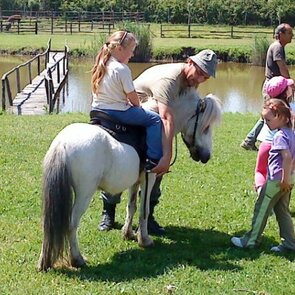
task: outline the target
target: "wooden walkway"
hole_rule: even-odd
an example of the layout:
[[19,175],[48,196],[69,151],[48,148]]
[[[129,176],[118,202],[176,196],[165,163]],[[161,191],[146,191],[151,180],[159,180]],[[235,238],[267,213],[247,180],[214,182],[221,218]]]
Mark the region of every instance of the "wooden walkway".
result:
[[[47,69],[46,69],[33,79],[31,84],[27,85],[20,93],[18,93],[13,101],[13,105],[10,110],[13,114],[24,115],[38,115],[45,114],[49,113],[50,104],[48,100],[46,81],[46,76],[49,80],[51,78],[54,89],[52,89],[54,94],[56,93],[65,79],[69,71],[63,71],[60,66],[57,66],[57,63],[65,58],[65,52],[61,52],[49,51],[49,61],[47,64]],[[52,77],[48,77],[48,68],[52,69],[51,73]],[[67,70],[69,65],[65,65]],[[68,61],[66,58],[66,64]]]
[[[53,112],[55,104],[65,84],[68,73],[68,47],[65,46],[64,50],[51,50],[51,40],[49,40],[47,49],[44,52],[37,55],[28,61],[19,65],[3,75],[2,80],[2,110],[7,111],[10,113],[20,115],[36,115],[47,114]],[[19,74],[21,70],[26,70],[24,75]],[[36,77],[32,78],[33,68]]]

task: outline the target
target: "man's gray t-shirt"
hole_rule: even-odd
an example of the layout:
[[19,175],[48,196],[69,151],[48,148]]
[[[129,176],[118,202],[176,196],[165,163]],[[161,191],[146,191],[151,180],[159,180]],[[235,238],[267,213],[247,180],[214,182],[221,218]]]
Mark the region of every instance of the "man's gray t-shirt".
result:
[[186,87],[185,80],[183,74],[183,70],[186,64],[184,63],[173,63],[171,64],[164,64],[153,66],[144,71],[138,78],[134,80],[134,85],[137,92],[139,96],[141,101],[145,101],[149,98],[152,98],[164,104],[169,105],[171,100],[176,99]]
[[265,75],[267,79],[270,79],[275,76],[279,76],[281,75],[280,70],[277,64],[277,61],[281,61],[281,60],[285,61],[285,52],[284,48],[280,43],[279,41],[274,41],[269,47],[267,53],[266,60]]

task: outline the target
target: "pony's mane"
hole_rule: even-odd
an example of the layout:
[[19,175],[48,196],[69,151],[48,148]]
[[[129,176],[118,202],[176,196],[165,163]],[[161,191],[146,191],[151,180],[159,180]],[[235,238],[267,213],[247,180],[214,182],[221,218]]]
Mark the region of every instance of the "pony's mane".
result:
[[221,117],[221,102],[219,98],[215,95],[211,93],[202,98],[201,97],[196,88],[189,88],[185,90],[184,90],[179,97],[179,102],[178,100],[177,104],[181,105],[181,108],[185,108],[186,106],[190,108],[192,108],[192,107],[191,103],[186,105],[184,101],[190,101],[194,100],[195,102],[195,107],[197,107],[197,104],[199,100],[203,100],[205,106],[204,111],[200,114],[202,118],[201,118],[199,127],[202,131],[204,130],[209,126],[213,124],[217,124],[220,123]]
[[200,125],[201,130],[203,130],[209,126],[209,125],[216,124],[220,123],[221,117],[221,102],[219,98],[215,95],[213,94],[209,94],[204,97],[199,99],[203,99],[206,107],[205,108],[202,117],[203,117],[202,121]]

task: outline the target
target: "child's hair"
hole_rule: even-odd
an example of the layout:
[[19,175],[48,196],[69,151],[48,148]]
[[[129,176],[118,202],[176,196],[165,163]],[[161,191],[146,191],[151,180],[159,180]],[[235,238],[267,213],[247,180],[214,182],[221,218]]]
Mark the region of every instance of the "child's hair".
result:
[[277,116],[285,118],[288,120],[286,124],[288,126],[287,127],[291,128],[293,127],[292,120],[292,116],[290,108],[287,103],[280,99],[275,98],[272,98],[265,100],[263,109],[266,110],[270,110],[274,116]]
[[92,92],[97,93],[100,83],[105,74],[106,70],[106,65],[108,61],[111,56],[111,52],[118,46],[127,47],[133,40],[137,44],[138,42],[135,36],[131,33],[127,31],[116,31],[111,35],[103,46],[97,54],[95,63],[91,71],[92,73],[91,84]]

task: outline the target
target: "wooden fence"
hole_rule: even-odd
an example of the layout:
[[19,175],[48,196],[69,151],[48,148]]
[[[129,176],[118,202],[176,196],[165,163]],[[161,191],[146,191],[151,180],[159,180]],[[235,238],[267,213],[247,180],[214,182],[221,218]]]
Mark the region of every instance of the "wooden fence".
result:
[[[44,32],[53,34],[62,33],[89,33],[97,31],[110,34],[112,29],[114,29],[114,23],[121,21],[143,21],[145,15],[141,12],[127,12],[123,13],[115,12],[82,12],[78,13],[68,12],[61,13],[55,12],[32,12],[29,14],[22,14],[18,11],[2,11],[0,15],[0,32],[10,32],[19,34],[22,33],[32,33],[36,34]],[[21,17],[12,22],[13,16],[21,16]]]
[[233,38],[241,39],[242,38],[251,38],[255,35],[259,34],[268,35],[274,35],[274,28],[258,28],[252,29],[248,27],[236,26],[206,26],[198,24],[179,25],[177,24],[160,24],[160,37],[163,38],[205,38],[214,38],[218,39]]

